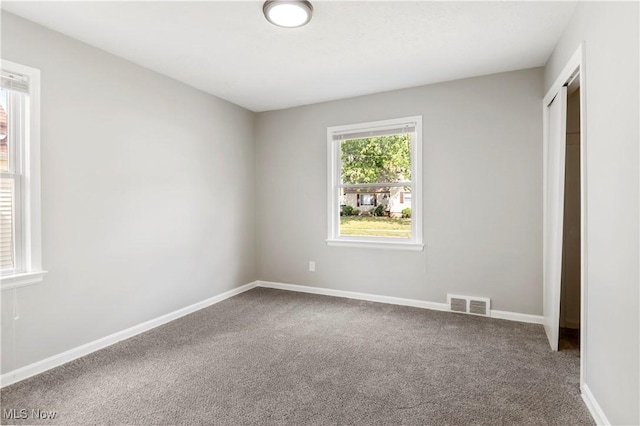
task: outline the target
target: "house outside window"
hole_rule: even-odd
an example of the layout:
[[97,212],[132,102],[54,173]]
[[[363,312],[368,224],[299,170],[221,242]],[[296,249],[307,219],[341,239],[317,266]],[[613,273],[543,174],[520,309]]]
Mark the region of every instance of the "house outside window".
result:
[[349,246],[414,250],[422,250],[421,178],[422,174],[421,136],[422,116],[340,126],[329,127],[327,132],[328,138],[328,244],[334,246]]
[[0,275],[3,290],[40,282],[45,274],[41,267],[40,187],[39,124],[39,93],[40,72],[35,69],[3,60],[0,72],[0,252]]

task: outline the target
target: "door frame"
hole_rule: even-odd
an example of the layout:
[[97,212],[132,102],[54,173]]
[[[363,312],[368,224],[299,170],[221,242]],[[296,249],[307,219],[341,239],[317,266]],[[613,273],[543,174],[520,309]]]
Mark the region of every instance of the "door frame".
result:
[[549,141],[549,106],[560,89],[578,73],[580,88],[580,212],[581,222],[580,226],[581,244],[581,251],[580,260],[581,264],[580,279],[581,298],[580,303],[580,389],[585,383],[586,364],[587,332],[588,285],[587,274],[587,166],[586,121],[586,86],[585,45],[583,41],[578,47],[557,77],[543,99],[543,197],[543,263],[545,256],[547,234],[546,213],[547,205],[546,201],[547,159],[547,145]]

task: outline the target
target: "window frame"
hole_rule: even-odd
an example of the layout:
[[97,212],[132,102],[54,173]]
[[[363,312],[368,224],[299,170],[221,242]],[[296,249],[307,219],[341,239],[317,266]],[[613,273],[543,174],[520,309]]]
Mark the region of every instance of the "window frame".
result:
[[[327,127],[328,167],[327,192],[328,220],[328,236],[326,241],[329,246],[405,250],[420,251],[424,249],[423,239],[422,180],[423,163],[422,150],[422,115],[408,117]],[[341,174],[341,139],[334,140],[334,135],[341,134],[372,131],[400,128],[407,125],[414,126],[415,130],[412,134],[411,153],[411,179],[410,184],[412,195],[412,222],[411,239],[401,239],[390,237],[345,236],[340,235],[340,194]]]
[[26,76],[29,80],[25,111],[27,115],[22,144],[17,150],[16,154],[11,153],[21,163],[15,165],[19,178],[14,181],[20,183],[20,187],[16,189],[16,194],[21,194],[16,199],[16,205],[15,211],[21,213],[15,216],[16,264],[21,267],[0,272],[1,289],[4,290],[38,283],[42,281],[46,273],[42,268],[41,223],[41,187],[40,164],[40,70],[2,59],[0,68],[5,72]]

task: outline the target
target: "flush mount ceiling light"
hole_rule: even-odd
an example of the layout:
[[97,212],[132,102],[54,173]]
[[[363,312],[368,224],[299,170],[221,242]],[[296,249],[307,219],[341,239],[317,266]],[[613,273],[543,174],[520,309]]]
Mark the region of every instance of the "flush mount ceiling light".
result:
[[309,1],[297,0],[267,0],[263,6],[263,13],[268,21],[277,26],[289,28],[293,28],[302,26],[308,23],[311,19],[313,11],[313,7]]

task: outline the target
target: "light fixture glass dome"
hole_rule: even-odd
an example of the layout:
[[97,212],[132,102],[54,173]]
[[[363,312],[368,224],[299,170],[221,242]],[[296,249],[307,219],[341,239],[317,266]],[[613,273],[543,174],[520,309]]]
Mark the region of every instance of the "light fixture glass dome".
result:
[[268,21],[275,25],[288,28],[293,28],[302,26],[306,24],[310,21],[313,12],[313,8],[310,2],[299,0],[297,1],[293,0],[289,1],[285,0],[267,0],[263,6],[263,13]]

